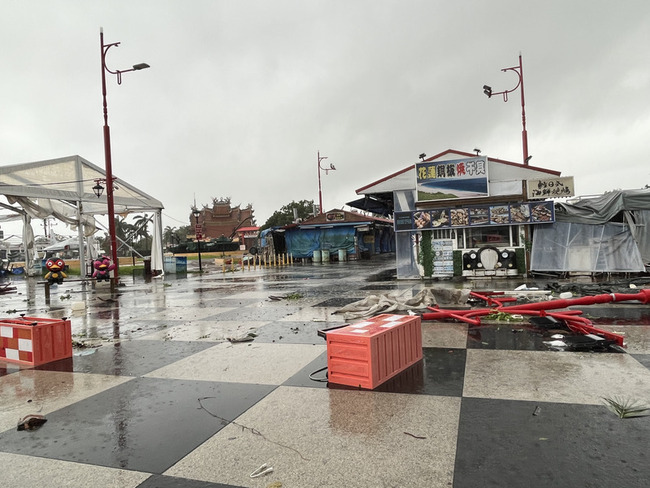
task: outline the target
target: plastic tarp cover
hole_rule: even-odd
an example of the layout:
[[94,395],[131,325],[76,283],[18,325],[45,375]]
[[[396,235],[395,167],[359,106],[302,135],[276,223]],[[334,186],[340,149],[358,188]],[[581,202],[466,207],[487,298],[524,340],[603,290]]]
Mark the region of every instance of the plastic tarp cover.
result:
[[349,255],[355,252],[354,244],[355,228],[350,226],[342,226],[333,228],[321,229],[303,229],[286,231],[285,236],[287,247],[287,251],[295,258],[308,258],[313,257],[314,250],[328,250],[333,253],[341,249],[345,249]]
[[650,189],[642,189],[638,190],[620,190],[609,192],[595,198],[587,198],[573,203],[563,202],[555,202],[555,221],[574,222],[588,224],[603,224],[611,220],[620,212],[624,210],[650,210]]
[[643,262],[647,264],[650,263],[650,210],[646,210],[642,211],[635,211],[634,216],[636,223],[635,229],[636,231],[635,238],[642,256]]
[[640,252],[630,230],[626,225],[612,223],[601,225],[558,222],[551,225],[536,226],[532,245],[530,269],[534,271],[582,272],[644,272],[645,268]]

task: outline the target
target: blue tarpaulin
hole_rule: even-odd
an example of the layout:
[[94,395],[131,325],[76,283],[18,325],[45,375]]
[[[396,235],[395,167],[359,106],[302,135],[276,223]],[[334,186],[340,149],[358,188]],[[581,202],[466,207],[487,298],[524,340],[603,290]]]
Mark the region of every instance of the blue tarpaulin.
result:
[[314,250],[329,250],[331,254],[336,252],[341,249],[345,249],[348,254],[355,254],[355,228],[352,226],[339,226],[341,227],[305,229],[297,229],[287,230],[285,235],[287,250],[294,258],[312,258]]

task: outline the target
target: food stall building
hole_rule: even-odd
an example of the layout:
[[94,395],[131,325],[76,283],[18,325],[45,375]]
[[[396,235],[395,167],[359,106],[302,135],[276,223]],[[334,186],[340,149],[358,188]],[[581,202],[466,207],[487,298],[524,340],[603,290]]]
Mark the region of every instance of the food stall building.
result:
[[392,213],[394,218],[397,277],[403,279],[422,277],[475,276],[513,276],[526,273],[528,267],[527,254],[535,227],[552,224],[555,219],[553,198],[573,196],[573,178],[562,177],[558,171],[450,149],[428,158],[423,155],[421,161],[361,188],[355,192],[364,197],[348,204],[366,210],[382,208],[384,214]]

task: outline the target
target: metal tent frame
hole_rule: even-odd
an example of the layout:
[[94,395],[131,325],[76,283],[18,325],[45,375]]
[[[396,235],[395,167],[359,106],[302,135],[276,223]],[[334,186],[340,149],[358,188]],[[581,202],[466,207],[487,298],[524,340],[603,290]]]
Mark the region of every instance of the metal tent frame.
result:
[[[6,198],[8,203],[0,202],[0,206],[14,214],[2,220],[22,218],[23,224],[23,242],[25,250],[25,268],[28,273],[32,270],[35,251],[33,231],[31,225],[31,218],[43,219],[53,217],[69,225],[73,230],[77,230],[80,250],[84,250],[84,238],[93,235],[98,229],[95,216],[108,214],[106,194],[99,197],[93,192],[93,188],[99,181],[106,180],[105,170],[77,155],[55,159],[11,165],[0,166],[0,194]],[[114,199],[115,213],[122,215],[150,211],[154,212],[154,227],[151,258],[152,270],[162,271],[162,232],[161,213],[164,206],[161,202],[120,178],[114,178]],[[86,262],[86,251],[80,253],[80,259]]]

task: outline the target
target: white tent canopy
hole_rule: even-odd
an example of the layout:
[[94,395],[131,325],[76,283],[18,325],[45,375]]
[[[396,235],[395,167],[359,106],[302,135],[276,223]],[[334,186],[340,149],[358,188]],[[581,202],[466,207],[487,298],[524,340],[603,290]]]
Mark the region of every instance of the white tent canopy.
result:
[[[34,256],[33,234],[30,223],[32,218],[42,219],[53,217],[69,225],[78,231],[80,248],[84,238],[91,236],[97,231],[95,216],[108,214],[106,194],[98,198],[92,190],[98,180],[106,180],[106,175],[103,169],[77,155],[57,159],[12,165],[0,166],[0,194],[6,197],[8,204],[0,204],[4,208],[22,217],[24,227],[23,238],[26,252],[25,261],[25,269],[29,272]],[[114,178],[114,204],[115,214],[122,215],[150,211],[154,212],[153,246],[151,256],[152,270],[162,270],[162,227],[160,218],[163,207],[161,202],[138,189],[120,178]],[[11,215],[0,220],[11,220]]]

